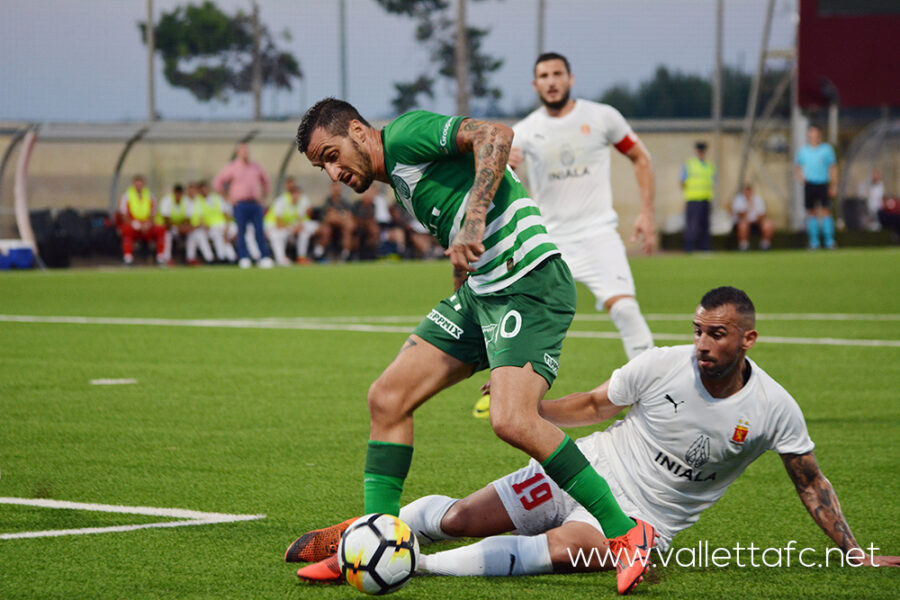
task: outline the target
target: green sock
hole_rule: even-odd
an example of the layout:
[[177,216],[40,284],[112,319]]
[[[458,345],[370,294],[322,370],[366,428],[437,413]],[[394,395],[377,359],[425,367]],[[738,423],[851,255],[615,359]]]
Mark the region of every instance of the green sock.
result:
[[636,523],[621,510],[607,483],[595,470],[571,438],[567,434],[562,443],[542,464],[545,471],[558,485],[591,513],[600,523],[608,539],[627,533]]
[[382,513],[399,516],[400,502],[404,481],[407,475],[411,464],[413,447],[409,445],[375,441],[369,441],[365,466],[364,492],[365,514]]

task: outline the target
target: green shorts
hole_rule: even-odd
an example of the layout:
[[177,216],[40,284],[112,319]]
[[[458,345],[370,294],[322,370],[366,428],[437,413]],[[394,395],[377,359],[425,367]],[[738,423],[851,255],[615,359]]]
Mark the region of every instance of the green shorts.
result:
[[576,307],[576,293],[573,279],[565,262],[557,255],[548,259],[517,281],[503,290],[478,296],[465,284],[456,293],[440,302],[417,327],[413,333],[455,358],[476,366],[476,371],[504,366],[522,367],[527,363],[551,385],[556,378],[563,340],[572,321]]

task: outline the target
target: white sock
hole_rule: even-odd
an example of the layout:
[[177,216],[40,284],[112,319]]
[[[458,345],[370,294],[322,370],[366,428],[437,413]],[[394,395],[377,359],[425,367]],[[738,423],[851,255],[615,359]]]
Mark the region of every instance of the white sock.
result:
[[619,330],[628,359],[632,359],[644,351],[653,347],[653,340],[651,332],[640,310],[638,302],[632,297],[626,297],[620,299],[613,304],[609,311],[609,315],[612,321]]
[[510,576],[544,574],[553,572],[546,533],[536,536],[505,535],[489,537],[477,543],[430,555],[420,555],[420,570],[437,575],[462,576]]
[[440,525],[444,516],[454,503],[459,500],[439,495],[430,495],[418,499],[411,503],[401,508],[399,518],[411,528],[418,538],[420,545],[426,545],[440,540],[457,539],[443,532]]

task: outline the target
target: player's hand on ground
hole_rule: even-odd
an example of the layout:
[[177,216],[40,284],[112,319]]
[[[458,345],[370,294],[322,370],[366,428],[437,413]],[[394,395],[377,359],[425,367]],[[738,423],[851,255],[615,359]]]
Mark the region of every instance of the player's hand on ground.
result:
[[524,155],[521,149],[517,147],[512,147],[509,154],[508,161],[509,166],[515,170],[520,166],[524,159]]
[[454,268],[468,272],[473,272],[478,270],[470,265],[477,262],[484,252],[484,246],[482,242],[485,226],[484,221],[472,220],[467,220],[444,254],[449,257]]
[[640,240],[642,241],[642,250],[647,254],[652,254],[655,249],[656,243],[656,227],[654,218],[652,213],[642,211],[638,216],[635,222],[634,231],[631,240],[633,242]]
[[883,567],[887,566],[892,567],[900,567],[900,557],[896,556],[890,556],[872,555],[866,554],[865,558],[861,562],[861,566]]

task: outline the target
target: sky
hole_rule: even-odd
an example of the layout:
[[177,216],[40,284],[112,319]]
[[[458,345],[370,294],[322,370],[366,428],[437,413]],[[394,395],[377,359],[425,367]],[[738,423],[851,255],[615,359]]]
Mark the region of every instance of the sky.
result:
[[[147,0],[0,0],[0,121],[38,121],[113,122],[142,120],[147,118],[147,53],[136,24],[146,19]],[[634,85],[651,77],[658,65],[708,76],[714,69],[715,0],[546,0],[545,48],[568,56],[575,76],[575,95],[594,98],[616,83]],[[426,48],[414,42],[414,20],[385,13],[374,0],[346,0],[348,81],[345,99],[356,105],[364,116],[375,119],[392,117],[393,82],[411,80],[419,74],[434,72]],[[299,60],[304,79],[291,91],[263,91],[262,115],[297,115],[322,96],[341,96],[338,0],[258,0],[261,18],[274,34],[289,29],[292,41],[279,43]],[[470,24],[491,29],[483,49],[504,61],[502,68],[491,80],[503,90],[502,109],[524,111],[535,103],[530,71],[537,53],[537,0],[468,0]],[[766,3],[762,0],[724,0],[724,63],[754,72],[762,34]],[[156,109],[166,119],[215,120],[252,118],[252,101],[249,95],[234,96],[229,102],[198,103],[189,92],[170,87],[162,75],[162,61],[155,59]],[[770,47],[787,48],[793,44],[795,0],[777,0]],[[435,98],[421,107],[443,113],[454,113],[455,94],[452,82],[438,83]],[[250,9],[251,0],[215,0],[227,13]],[[153,0],[155,17],[187,2],[176,0]]]

